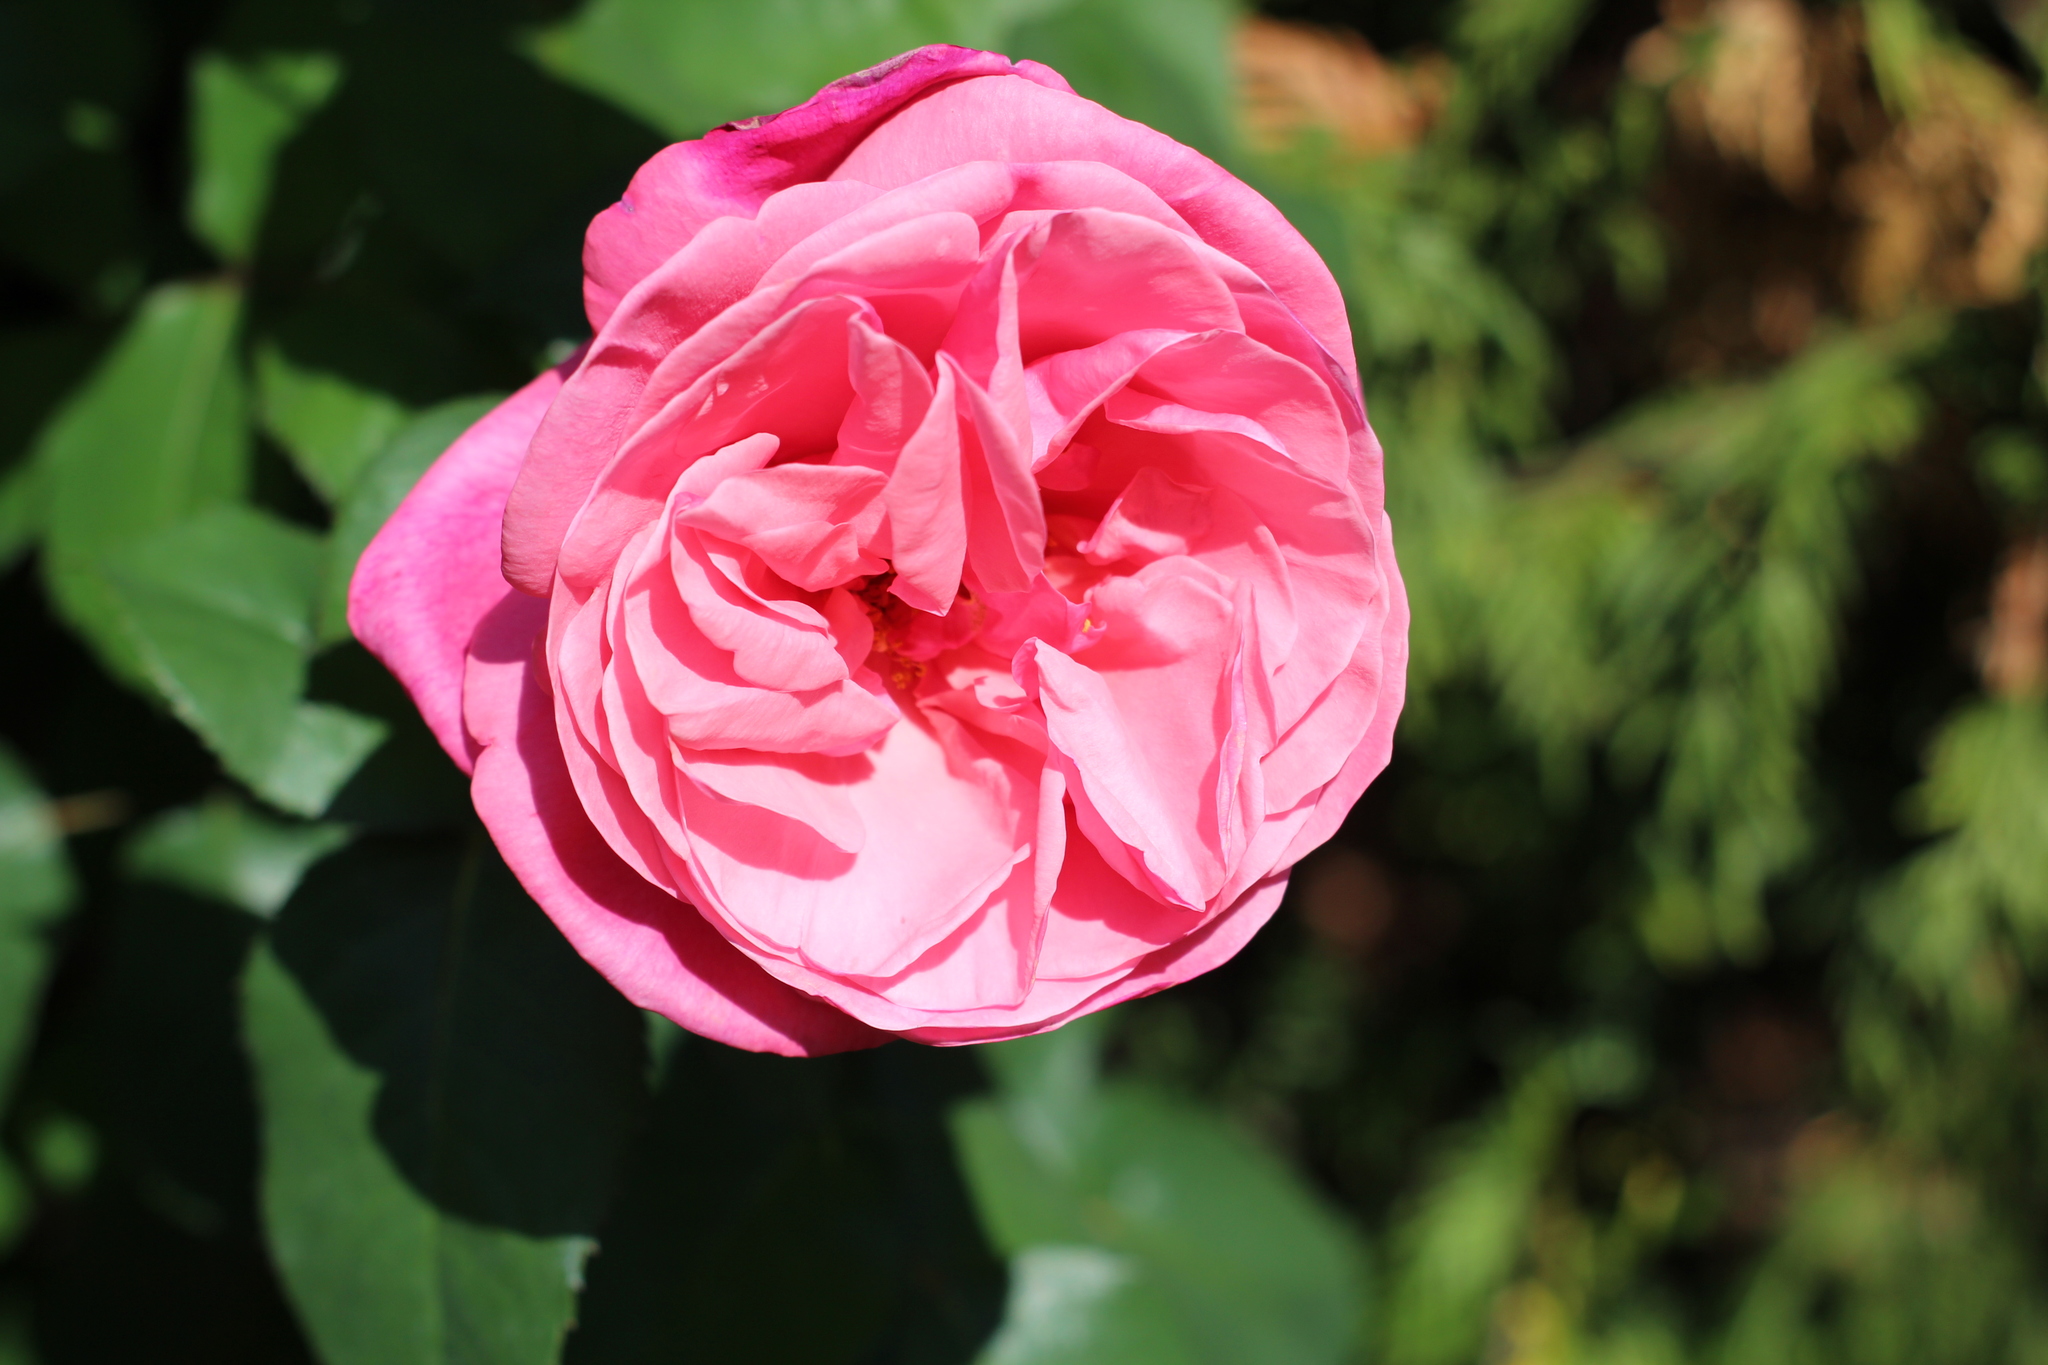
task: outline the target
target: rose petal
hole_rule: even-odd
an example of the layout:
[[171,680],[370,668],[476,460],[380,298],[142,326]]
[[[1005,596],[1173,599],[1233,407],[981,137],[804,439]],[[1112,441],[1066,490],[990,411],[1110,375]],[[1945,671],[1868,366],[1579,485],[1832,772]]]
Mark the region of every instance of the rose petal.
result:
[[428,470],[367,547],[358,562],[350,586],[348,616],[352,632],[403,682],[438,741],[466,773],[475,756],[462,727],[463,652],[478,623],[506,591],[497,548],[507,497],[535,431],[571,367],[568,362],[537,377],[473,425]]
[[800,182],[825,179],[869,131],[889,114],[946,83],[977,76],[1001,75],[1058,91],[1070,89],[1056,73],[1034,62],[1013,63],[999,54],[934,44],[833,82],[803,104],[782,113],[723,126],[699,139],[666,147],[637,172],[622,199],[592,220],[584,249],[585,303],[593,328],[600,329],[629,290],[718,216],[749,217],[771,193]]
[[890,189],[967,161],[994,160],[1007,162],[1094,161],[1114,167],[1150,187],[1206,241],[1250,268],[1300,318],[1342,368],[1349,388],[1356,389],[1351,336],[1339,290],[1321,258],[1268,200],[1199,153],[1080,97],[1023,82],[976,78],[941,88],[887,116],[830,174]]
[[[494,703],[476,718],[477,731],[490,737],[477,757],[472,790],[477,810],[511,870],[583,957],[637,1005],[660,1012],[694,1033],[741,1048],[792,1055],[817,1055],[877,1045],[887,1038],[838,1011],[771,978],[719,936],[691,907],[663,893],[617,859],[589,822],[565,770],[547,699],[529,666],[521,671],[516,697],[504,686],[479,687],[476,699]],[[484,660],[532,659],[539,614],[516,598],[479,636],[475,653]],[[517,705],[516,715],[499,709],[508,700]]]

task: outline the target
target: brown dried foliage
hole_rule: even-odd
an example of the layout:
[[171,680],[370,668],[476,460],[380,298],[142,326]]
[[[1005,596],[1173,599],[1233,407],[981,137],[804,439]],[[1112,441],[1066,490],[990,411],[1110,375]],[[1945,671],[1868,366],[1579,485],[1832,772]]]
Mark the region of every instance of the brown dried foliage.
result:
[[1421,140],[1449,98],[1450,65],[1441,58],[1426,56],[1405,64],[1390,63],[1357,34],[1264,18],[1251,18],[1237,28],[1235,46],[1243,125],[1252,146],[1268,151],[1282,150],[1311,129],[1327,134],[1344,152],[1371,157],[1408,149]]
[[1883,319],[1920,303],[1956,306],[2007,302],[2025,291],[2029,260],[2048,238],[2048,122],[2009,74],[1953,45],[1934,44],[1917,58],[1897,90],[1879,91],[1859,10],[1808,11],[1789,0],[1713,0],[1667,4],[1665,22],[1637,41],[1627,60],[1632,77],[1669,88],[1669,106],[1680,137],[1727,164],[1754,170],[1787,201],[1814,212],[1832,210],[1851,220],[1851,240],[1835,265],[1841,297],[1863,319]]

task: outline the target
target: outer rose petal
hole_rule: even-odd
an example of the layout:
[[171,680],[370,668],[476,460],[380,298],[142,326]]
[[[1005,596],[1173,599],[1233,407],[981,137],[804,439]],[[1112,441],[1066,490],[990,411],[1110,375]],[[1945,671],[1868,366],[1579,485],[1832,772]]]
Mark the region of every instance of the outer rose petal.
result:
[[637,1005],[662,1013],[693,1032],[740,1048],[791,1055],[815,1055],[873,1046],[888,1037],[767,975],[721,937],[693,908],[657,889],[619,859],[587,819],[566,769],[549,701],[535,681],[534,647],[544,627],[548,604],[501,587],[499,603],[479,627],[470,654],[467,694],[470,729],[479,745],[472,791],[476,808],[509,867],[583,957]]
[[714,219],[724,216],[751,217],[769,194],[795,183],[825,179],[879,121],[936,87],[973,76],[1014,75],[1054,90],[1069,91],[1063,77],[1036,62],[1013,63],[999,54],[934,44],[833,82],[803,104],[782,113],[725,125],[696,140],[675,144],[658,153],[633,178],[624,197],[594,220],[587,234],[584,257],[586,310],[594,329],[601,329],[624,294]]
[[539,376],[473,425],[435,462],[363,552],[350,584],[348,618],[353,633],[406,687],[436,738],[465,772],[471,771],[475,754],[462,725],[463,654],[478,623],[506,591],[498,546],[505,503],[534,433],[580,354]]

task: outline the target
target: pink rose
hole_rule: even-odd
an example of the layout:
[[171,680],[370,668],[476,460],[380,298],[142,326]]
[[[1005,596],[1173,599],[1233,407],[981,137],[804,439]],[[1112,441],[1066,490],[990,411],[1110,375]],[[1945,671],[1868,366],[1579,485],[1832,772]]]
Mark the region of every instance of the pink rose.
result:
[[1329,836],[1387,757],[1403,690],[1407,613],[1339,292],[1318,257],[1268,202],[1201,155],[1076,95],[1047,67],[932,46],[833,84],[799,108],[665,149],[590,227],[584,261],[593,343],[485,416],[431,469],[363,556],[350,595],[354,631],[405,683],[443,745],[472,774],[475,805],[512,869],[580,952],[634,1001],[730,1045],[801,1055],[870,1045],[893,1033],[940,1044],[1018,1036],[1166,986],[1222,964],[1273,913],[1292,863]]

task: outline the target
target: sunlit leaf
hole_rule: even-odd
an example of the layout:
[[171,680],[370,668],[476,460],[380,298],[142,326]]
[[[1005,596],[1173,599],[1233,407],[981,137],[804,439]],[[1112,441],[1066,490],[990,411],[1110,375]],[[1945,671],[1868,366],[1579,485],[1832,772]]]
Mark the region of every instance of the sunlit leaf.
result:
[[242,305],[240,290],[229,284],[167,285],[150,294],[96,372],[64,404],[39,436],[33,457],[41,467],[47,554],[43,565],[55,603],[119,677],[140,682],[144,671],[114,600],[107,567],[112,556],[207,507],[233,501],[247,485],[248,445],[243,385],[233,349]]
[[[1097,1083],[1093,1074],[1096,1027],[1085,1021],[1054,1033],[986,1048],[1002,1082],[1000,1097],[964,1104],[955,1113],[955,1134],[984,1223],[998,1246],[1014,1258],[1036,1251],[1039,1259],[1014,1273],[1005,1324],[986,1363],[1125,1359],[1168,1362],[1342,1362],[1355,1347],[1363,1313],[1363,1258],[1352,1233],[1277,1160],[1205,1108],[1129,1083]],[[1070,1335],[1083,1322],[1099,1322],[1102,1340],[1079,1342]]]
[[207,52],[195,60],[191,72],[191,145],[193,170],[186,215],[193,232],[226,260],[243,261],[250,255],[269,196],[274,157],[302,120],[328,98],[341,77],[339,60],[327,53],[272,53],[245,63]]
[[1050,7],[1030,0],[1003,0],[980,6],[949,0],[887,0],[855,7],[815,0],[784,0],[752,5],[669,4],[659,0],[594,0],[568,21],[535,37],[531,51],[552,74],[612,101],[675,137],[693,137],[723,121],[777,111],[798,104],[828,82],[927,43],[950,42],[995,48],[1014,14]]
[[381,723],[302,698],[323,549],[318,537],[253,510],[224,507],[154,535],[109,562],[108,586],[122,625],[151,682],[177,715],[205,739],[229,770],[278,807],[303,815],[316,815],[384,735]]
[[1005,35],[1000,47],[1011,56],[1042,61],[1060,72],[1079,93],[1215,156],[1229,151],[1235,122],[1228,39],[1235,8],[1221,0],[1188,0],[1168,6],[1143,0],[1071,0],[1062,5],[1038,7]]

